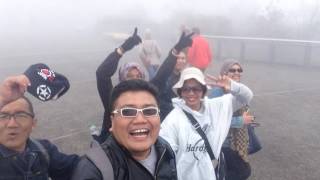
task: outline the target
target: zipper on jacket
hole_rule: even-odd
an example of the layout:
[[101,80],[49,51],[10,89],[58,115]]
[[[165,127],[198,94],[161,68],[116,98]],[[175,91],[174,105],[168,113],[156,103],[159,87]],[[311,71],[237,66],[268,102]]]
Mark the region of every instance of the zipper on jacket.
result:
[[157,176],[159,168],[159,166],[163,158],[166,151],[166,149],[163,150],[165,151],[163,151],[157,164],[155,172],[154,179],[157,180]]

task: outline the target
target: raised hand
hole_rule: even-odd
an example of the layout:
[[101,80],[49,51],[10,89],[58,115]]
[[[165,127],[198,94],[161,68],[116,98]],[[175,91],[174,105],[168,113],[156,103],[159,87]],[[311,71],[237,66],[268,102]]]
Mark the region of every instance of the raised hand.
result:
[[124,51],[121,53],[124,53],[129,50],[130,50],[135,46],[142,42],[141,38],[137,35],[137,27],[136,27],[132,36],[131,36],[127,39],[125,41],[121,46],[122,51]]
[[231,86],[231,79],[227,76],[225,75],[217,77],[207,74],[206,77],[206,81],[207,85],[211,86],[215,86],[223,88],[225,92],[230,92]]
[[28,78],[24,75],[19,75],[15,76],[11,76],[5,79],[0,85],[0,108],[1,108],[6,104],[11,102],[21,97],[25,92],[30,84],[30,82]]
[[174,48],[177,52],[178,53],[183,49],[187,47],[190,47],[192,44],[192,40],[191,36],[195,33],[191,33],[188,35],[186,35],[185,32],[183,32],[178,42],[174,47]]
[[252,123],[253,123],[253,122],[255,118],[254,116],[250,115],[250,113],[248,112],[244,112],[242,116],[243,116],[244,124],[247,124],[245,125]]

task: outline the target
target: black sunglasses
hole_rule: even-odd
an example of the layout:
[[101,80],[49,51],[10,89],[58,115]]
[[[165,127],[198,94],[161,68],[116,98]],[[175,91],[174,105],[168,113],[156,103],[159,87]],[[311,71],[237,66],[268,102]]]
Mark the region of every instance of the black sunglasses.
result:
[[198,86],[191,87],[185,86],[187,87],[182,87],[181,90],[181,92],[186,93],[190,93],[191,91],[195,93],[199,93],[203,91],[202,87]]
[[122,117],[135,117],[139,114],[137,113],[140,112],[146,117],[149,117],[158,116],[160,111],[157,107],[148,107],[140,109],[138,108],[129,107],[125,107],[123,108],[114,110],[112,113],[120,113]]
[[234,69],[232,68],[228,70],[230,73],[236,73],[234,72],[242,73],[244,71],[240,68],[241,69]]

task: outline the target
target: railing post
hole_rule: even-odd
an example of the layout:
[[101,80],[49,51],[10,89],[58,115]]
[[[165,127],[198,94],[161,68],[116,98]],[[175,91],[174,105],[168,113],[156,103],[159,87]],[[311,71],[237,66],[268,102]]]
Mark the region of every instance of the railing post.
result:
[[221,43],[223,43],[219,40],[215,39],[214,43],[215,45],[213,48],[213,59],[214,57],[216,61],[217,60],[221,61]]
[[274,63],[275,59],[275,44],[272,40],[269,47],[269,61],[271,64]]
[[[244,62],[250,60],[246,58],[246,54],[251,55],[252,52],[246,52],[247,43],[253,42],[251,41],[265,42],[267,47],[263,47],[264,52],[267,51],[267,57],[263,56],[261,60],[271,64],[279,63],[282,64],[280,58],[277,62],[277,55],[283,55],[283,52],[277,50],[278,46],[283,44],[285,46],[296,46],[295,44],[303,45],[302,50],[303,48],[302,57],[300,52],[295,52],[301,57],[302,61],[300,59],[299,64],[303,66],[310,66],[312,63],[312,53],[316,47],[317,49],[320,45],[320,41],[307,41],[301,40],[285,39],[263,38],[239,37],[217,36],[206,35],[204,36],[214,40],[214,45],[213,50],[214,59],[219,60],[223,58],[224,54],[224,50],[229,48],[228,44],[224,43],[226,41],[231,40],[232,42],[236,42],[237,48],[239,54],[235,54],[234,56],[238,56],[239,61],[243,61]],[[227,54],[227,56],[231,56],[231,54]]]
[[312,47],[309,43],[307,43],[305,44],[304,59],[304,66],[310,66],[311,57]]
[[245,42],[243,41],[241,41],[241,43],[240,47],[241,45],[240,50],[240,59],[239,57],[240,62],[244,62],[245,60],[245,47],[246,49]]

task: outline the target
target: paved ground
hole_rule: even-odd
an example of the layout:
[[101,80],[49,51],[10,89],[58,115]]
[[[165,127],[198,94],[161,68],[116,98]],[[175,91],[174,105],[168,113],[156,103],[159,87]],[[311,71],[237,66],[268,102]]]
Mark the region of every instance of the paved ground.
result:
[[[274,65],[248,62],[244,62],[244,75],[243,81],[254,91],[255,95],[252,104],[252,111],[262,125],[256,130],[263,144],[263,150],[252,156],[251,161],[253,168],[252,180],[284,179],[288,180],[297,179],[319,180],[320,175],[320,160],[319,156],[320,150],[319,138],[320,124],[319,120],[320,114],[319,110],[320,98],[320,70],[316,69]],[[47,63],[51,67],[69,77],[71,85],[69,92],[57,101],[44,103],[33,98],[38,119],[38,126],[32,136],[51,139],[55,143],[65,152],[76,152],[81,154],[86,150],[90,138],[88,129],[91,124],[100,125],[102,117],[102,108],[96,88],[95,75],[95,69],[108,53],[108,51],[97,51],[81,53],[17,56],[0,58],[0,80],[8,75],[23,72],[30,63],[41,62]],[[215,74],[220,66],[220,62],[213,65],[209,72]],[[126,54],[122,62],[129,61],[129,56],[135,56],[135,51]]]

